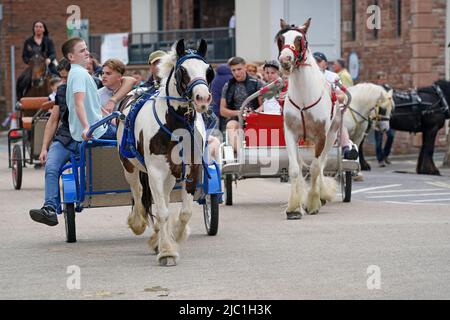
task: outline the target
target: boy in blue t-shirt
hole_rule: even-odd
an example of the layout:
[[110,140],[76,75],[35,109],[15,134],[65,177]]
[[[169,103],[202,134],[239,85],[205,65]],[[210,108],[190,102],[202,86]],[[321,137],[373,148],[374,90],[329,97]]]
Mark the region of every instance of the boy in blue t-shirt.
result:
[[[63,54],[69,61],[71,65],[71,71],[68,78],[67,85],[66,98],[69,111],[69,122],[71,134],[74,140],[81,142],[88,139],[87,134],[90,126],[102,119],[101,103],[97,91],[97,87],[94,81],[87,71],[86,67],[90,60],[90,56],[85,41],[80,38],[72,38],[65,42],[62,47]],[[110,125],[105,124],[94,131],[93,137],[105,139],[115,139],[115,127]]]

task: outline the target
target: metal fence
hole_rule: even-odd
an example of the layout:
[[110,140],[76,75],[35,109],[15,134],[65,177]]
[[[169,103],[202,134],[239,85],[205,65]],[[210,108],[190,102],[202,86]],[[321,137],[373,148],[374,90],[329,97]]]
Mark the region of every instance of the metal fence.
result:
[[[225,28],[208,28],[206,29],[194,29],[174,30],[143,33],[129,33],[129,39],[128,46],[129,64],[147,64],[148,55],[155,50],[163,50],[168,51],[175,42],[180,39],[185,39],[187,48],[196,48],[200,39],[205,39],[208,45],[207,60],[215,63],[224,62],[235,55],[235,29]],[[89,39],[89,50],[100,55],[102,40],[102,35],[92,35]]]

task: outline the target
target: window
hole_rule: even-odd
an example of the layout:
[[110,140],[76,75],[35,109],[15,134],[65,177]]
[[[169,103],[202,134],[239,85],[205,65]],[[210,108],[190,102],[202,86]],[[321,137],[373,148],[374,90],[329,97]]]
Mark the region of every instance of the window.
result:
[[[379,35],[379,30],[376,28],[374,28],[373,31],[373,39],[378,39]],[[379,2],[378,0],[374,0],[374,3],[372,3],[376,6],[379,6]]]
[[356,0],[352,0],[351,15],[351,40],[354,41],[356,40],[356,15],[357,9],[356,4]]
[[397,37],[401,37],[402,31],[402,11],[401,9],[402,5],[402,1],[400,0],[396,0],[395,2],[395,6],[396,24],[396,35]]

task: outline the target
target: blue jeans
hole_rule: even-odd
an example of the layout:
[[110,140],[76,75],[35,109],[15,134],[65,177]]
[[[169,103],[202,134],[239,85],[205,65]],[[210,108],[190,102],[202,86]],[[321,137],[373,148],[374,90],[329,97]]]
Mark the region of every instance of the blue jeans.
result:
[[60,171],[65,164],[69,160],[72,153],[77,153],[79,143],[73,140],[68,146],[64,146],[60,141],[54,141],[51,145],[48,152],[47,159],[45,167],[45,199],[44,206],[49,206],[58,211],[60,210],[60,203],[59,176]]
[[381,161],[388,157],[390,154],[395,134],[395,132],[392,128],[385,132],[387,137],[386,142],[384,147],[384,149],[382,145],[383,143],[383,137],[384,133],[376,130],[374,131],[375,135],[376,152],[377,160]]
[[108,123],[107,131],[100,137],[100,139],[107,140],[116,140],[116,134],[117,128],[116,126],[111,124],[112,123]]

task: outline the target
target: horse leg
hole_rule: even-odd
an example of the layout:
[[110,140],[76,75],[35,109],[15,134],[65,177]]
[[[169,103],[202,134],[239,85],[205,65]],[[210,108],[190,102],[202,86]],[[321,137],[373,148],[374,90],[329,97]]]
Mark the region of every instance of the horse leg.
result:
[[192,208],[193,196],[186,191],[186,187],[184,182],[181,192],[182,194],[182,204],[178,218],[175,230],[175,240],[179,243],[187,239],[190,233],[190,229],[189,228],[188,223],[192,215]]
[[158,236],[158,253],[157,258],[161,266],[175,266],[179,255],[178,252],[178,247],[173,237],[172,224],[173,217],[169,214],[166,190],[171,190],[173,186],[168,187],[171,180],[169,177],[170,173],[168,163],[161,159],[152,159],[152,162],[146,161],[146,165],[148,170],[149,181],[156,209],[156,215],[159,228]]
[[145,230],[148,224],[148,217],[147,212],[142,202],[143,187],[140,182],[139,171],[135,168],[131,173],[124,169],[125,177],[130,186],[132,192],[134,204],[130,213],[128,217],[128,224],[131,229],[135,235],[141,235]]
[[307,211],[311,214],[317,214],[323,202],[332,201],[336,195],[337,185],[336,180],[332,178],[324,176],[323,171],[327,161],[328,154],[336,140],[337,133],[341,120],[342,115],[339,111],[335,117],[334,117],[330,127],[326,135],[316,143],[315,150],[315,158],[312,163],[310,168],[311,180],[311,188],[308,195],[307,206]]
[[287,218],[289,220],[296,220],[301,219],[305,212],[303,208],[304,198],[304,190],[306,190],[304,180],[299,163],[298,154],[298,143],[299,135],[293,132],[285,126],[285,138],[289,161],[289,175],[291,182],[291,191],[286,212]]
[[422,135],[423,133],[422,145],[421,150],[418,161],[417,166],[416,172],[419,174],[440,175],[440,172],[435,165],[433,158],[436,138],[439,128],[435,126],[429,130],[423,130]]
[[364,137],[359,146],[358,153],[359,151],[359,159],[362,172],[363,171],[371,171],[371,167],[369,164],[365,159],[363,151],[363,146],[365,141],[365,137]]
[[[150,238],[148,242],[148,244],[151,250],[156,254],[158,254],[159,250],[158,246],[159,240],[159,236],[160,226],[157,218],[154,222],[153,227],[153,231],[154,231]],[[171,177],[169,177],[169,182],[164,184],[164,200],[167,205],[170,203],[170,195],[172,191],[172,187],[175,183],[175,181],[170,181],[172,180],[176,180]]]

